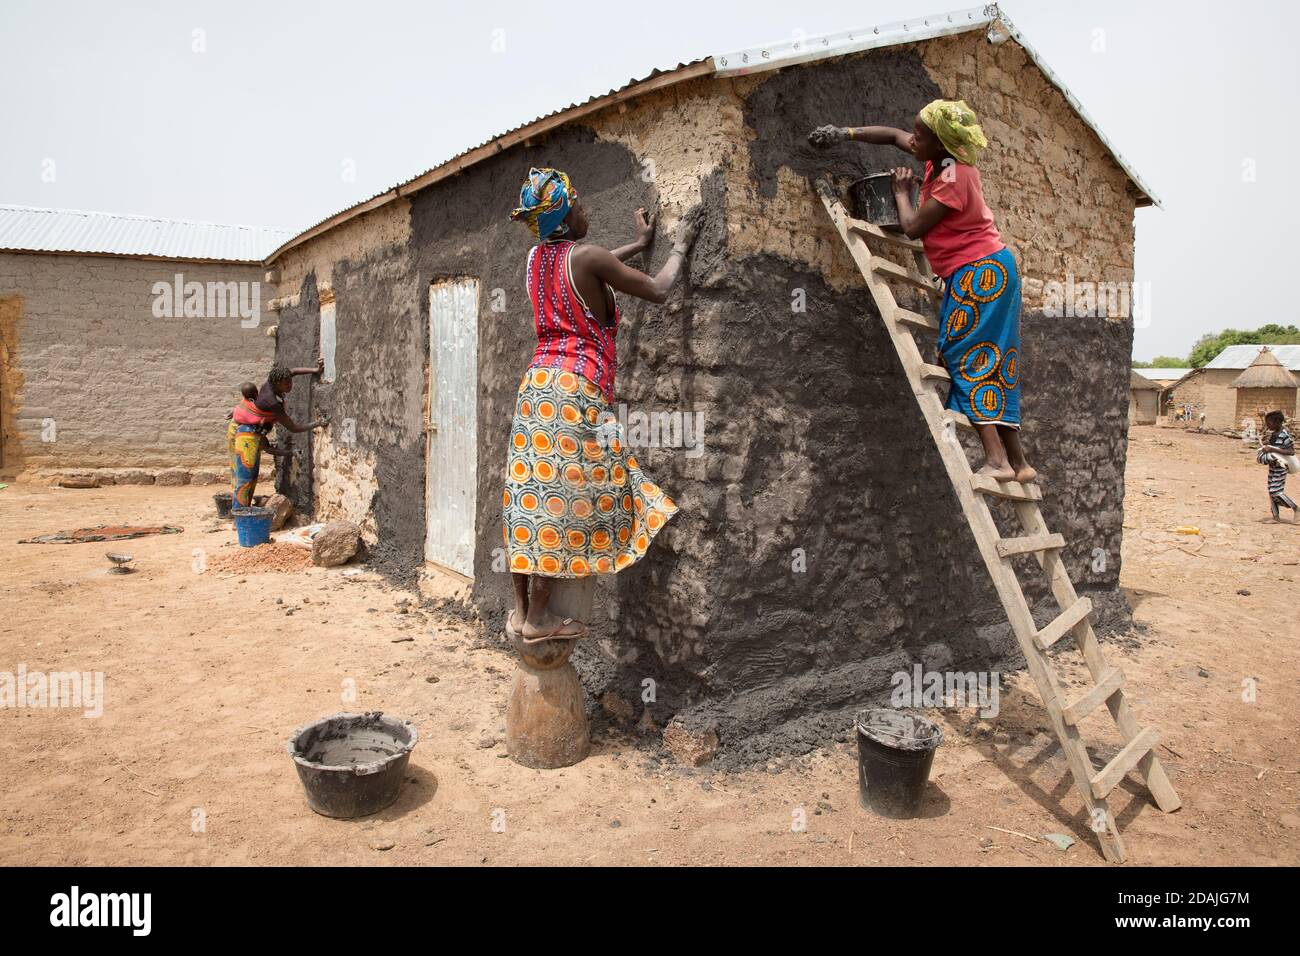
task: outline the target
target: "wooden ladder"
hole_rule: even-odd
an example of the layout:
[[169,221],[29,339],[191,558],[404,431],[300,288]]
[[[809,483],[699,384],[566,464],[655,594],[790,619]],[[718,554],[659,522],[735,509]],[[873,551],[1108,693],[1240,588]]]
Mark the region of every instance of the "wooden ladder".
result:
[[[1036,483],[1000,482],[973,473],[955,429],[972,427],[966,416],[946,410],[937,388],[950,381],[947,370],[924,362],[912,330],[938,331],[938,320],[898,306],[889,283],[899,282],[924,291],[935,304],[943,295],[924,255],[921,243],[849,216],[828,183],[820,181],[816,186],[831,219],[865,279],[933,439],[1055,731],[1106,858],[1119,864],[1126,859],[1124,844],[1106,798],[1131,769],[1137,769],[1161,811],[1174,812],[1181,804],[1155,753],[1159,732],[1141,725],[1125,700],[1123,673],[1107,664],[1090,622],[1091,601],[1077,595],[1061,556],[1064,538],[1049,531],[1038,506],[1043,494]],[[1061,613],[1043,629],[1036,628],[1011,559],[1021,554],[1033,554],[1047,576]],[[1105,768],[1095,771],[1079,729],[1080,722],[1105,703],[1125,744]],[[1073,636],[1094,682],[1092,688],[1067,702],[1046,651],[1067,635]],[[990,496],[1011,501],[1024,536],[1003,538],[985,499]],[[916,266],[905,266],[870,251],[868,237],[911,254]]]

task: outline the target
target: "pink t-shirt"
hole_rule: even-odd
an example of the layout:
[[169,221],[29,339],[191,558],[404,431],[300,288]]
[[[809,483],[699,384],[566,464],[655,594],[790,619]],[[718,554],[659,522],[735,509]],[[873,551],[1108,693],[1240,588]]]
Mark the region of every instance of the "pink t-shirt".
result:
[[946,278],[962,266],[997,252],[1004,246],[989,209],[984,200],[979,172],[975,167],[961,163],[951,163],[931,179],[932,164],[928,161],[925,165],[926,181],[920,191],[920,203],[922,207],[930,197],[952,210],[922,237],[924,250],[936,275]]

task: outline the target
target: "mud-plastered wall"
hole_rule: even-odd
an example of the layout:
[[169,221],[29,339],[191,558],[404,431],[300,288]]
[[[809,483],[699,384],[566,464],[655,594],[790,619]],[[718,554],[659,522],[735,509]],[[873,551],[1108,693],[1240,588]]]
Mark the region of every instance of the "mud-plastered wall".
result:
[[[1123,173],[1021,50],[967,36],[727,81],[687,83],[594,118],[596,134],[630,146],[642,168],[652,159],[658,188],[674,212],[704,201],[708,223],[692,256],[682,303],[633,310],[620,344],[620,393],[630,408],[703,417],[703,453],[666,448],[637,449],[638,457],[684,508],[637,571],[650,582],[635,599],[618,591],[615,642],[631,673],[648,666],[637,645],[651,646],[667,702],[760,753],[765,740],[784,747],[826,731],[808,716],[810,700],[825,710],[828,727],[903,660],[938,667],[994,661],[1012,646],[999,606],[863,282],[812,189],[813,178],[828,174],[838,183],[911,161],[894,148],[850,144],[819,152],[806,144],[807,131],[823,123],[909,127],[917,109],[932,98],[961,96],[988,116],[986,130],[1005,155],[983,165],[988,199],[1027,276],[1024,319],[1026,438],[1051,488],[1048,519],[1070,542],[1066,555],[1075,582],[1117,621],[1126,614],[1117,595],[1130,335],[1128,323],[1045,317],[1036,306],[1043,283],[1065,277],[1131,280],[1133,199]],[[1026,573],[1026,593],[1050,616],[1043,583]],[[1043,149],[1044,141],[1074,142],[1068,162]]]
[[422,504],[424,435],[420,415],[425,363],[417,293],[411,273],[409,204],[398,199],[288,251],[277,260],[279,297],[286,302],[278,315],[278,362],[297,367],[313,366],[320,352],[320,303],[332,300],[336,325],[336,379],[330,383],[310,376],[297,379],[287,407],[298,424],[324,417],[330,422],[325,430],[292,436],[294,455],[285,485],[298,508],[312,511],[319,520],[353,520],[379,555],[410,569],[423,557],[409,544],[409,529],[421,521]]
[[[0,299],[8,303],[4,310],[5,471],[78,468],[210,466],[219,469],[226,463],[225,416],[238,399],[239,383],[266,375],[274,355],[274,340],[266,335],[269,320],[260,266],[132,259],[121,257],[0,253]],[[185,314],[186,285],[201,283],[203,314]],[[170,287],[164,299],[154,289],[158,282]],[[208,296],[208,288],[219,285],[222,298]],[[183,295],[174,295],[179,275]]]
[[[1065,191],[1030,138],[1006,148],[1039,172],[986,162],[985,187],[1008,242],[1041,282],[1063,267],[1082,277],[1094,254],[1119,276],[1131,269],[1133,200],[1113,164],[1055,93],[1017,65],[1014,44],[986,52],[983,39],[956,38],[737,79],[688,81],[591,115],[338,228],[287,254],[280,293],[299,295],[281,319],[281,361],[312,362],[322,288],[334,295],[338,326],[338,381],[311,387],[313,408],[329,412],[331,429],[315,439],[313,497],[323,515],[357,519],[391,568],[410,570],[422,562],[429,287],[442,279],[472,277],[480,282],[476,549],[473,600],[493,633],[511,591],[500,557],[500,503],[509,428],[519,380],[536,344],[523,272],[531,234],[508,217],[529,166],[557,166],[570,174],[593,220],[589,240],[612,248],[630,240],[637,206],[660,210],[658,240],[640,265],[653,273],[666,258],[676,218],[700,203],[707,214],[683,281],[659,307],[622,297],[617,396],[626,413],[688,416],[703,429],[692,448],[669,440],[631,446],[648,472],[683,507],[641,563],[599,585],[597,639],[575,654],[588,691],[637,698],[646,677],[657,680],[656,721],[675,713],[716,726],[737,753],[806,746],[844,724],[842,712],[888,687],[890,673],[917,660],[932,668],[996,660],[1013,646],[971,538],[867,291],[810,185],[827,172],[840,183],[909,160],[894,149],[856,145],[812,151],[805,135],[819,123],[909,125],[918,107],[939,95],[960,95],[989,114],[990,137],[1011,143],[1016,110],[1035,109],[1075,137],[1069,182],[1103,185]],[[1122,615],[1117,595],[1130,326],[1101,319],[1047,319],[1027,300],[1024,324],[1026,439],[1049,489],[1048,521],[1069,538],[1067,560],[1078,587]],[[1115,249],[1053,242],[1071,203]],[[1002,76],[1015,77],[1025,90],[1006,93]],[[1017,192],[1023,184],[1045,184],[1048,193]],[[1025,590],[1037,601],[1046,589],[1030,580]],[[339,425],[350,418],[356,427],[346,442]],[[1002,72],[976,69],[985,55]]]

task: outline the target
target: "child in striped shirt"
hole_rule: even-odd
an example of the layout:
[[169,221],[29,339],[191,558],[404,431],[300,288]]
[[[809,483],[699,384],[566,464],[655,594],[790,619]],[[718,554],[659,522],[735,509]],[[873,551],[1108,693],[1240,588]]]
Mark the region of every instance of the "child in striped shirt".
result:
[[1261,448],[1257,456],[1257,461],[1268,466],[1267,483],[1273,520],[1280,521],[1280,505],[1292,510],[1292,523],[1296,523],[1298,510],[1296,503],[1285,494],[1285,484],[1288,473],[1288,457],[1294,462],[1295,448],[1293,439],[1285,427],[1285,415],[1280,411],[1272,411],[1265,416],[1266,431],[1261,440]]

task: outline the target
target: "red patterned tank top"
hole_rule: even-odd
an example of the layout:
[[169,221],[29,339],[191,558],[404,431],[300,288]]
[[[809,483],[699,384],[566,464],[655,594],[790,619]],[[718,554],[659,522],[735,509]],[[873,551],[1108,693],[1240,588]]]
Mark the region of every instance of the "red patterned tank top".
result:
[[540,243],[530,251],[527,266],[527,290],[533,306],[538,345],[529,368],[546,367],[571,371],[590,381],[599,388],[607,401],[612,401],[616,364],[615,339],[619,315],[615,302],[610,325],[603,325],[592,313],[576,289],[570,266],[570,256],[577,243],[570,241]]

